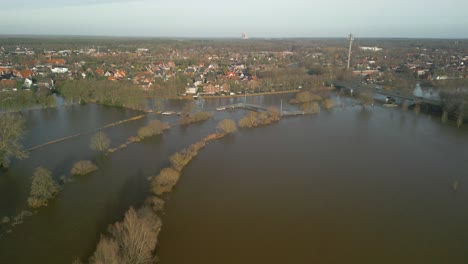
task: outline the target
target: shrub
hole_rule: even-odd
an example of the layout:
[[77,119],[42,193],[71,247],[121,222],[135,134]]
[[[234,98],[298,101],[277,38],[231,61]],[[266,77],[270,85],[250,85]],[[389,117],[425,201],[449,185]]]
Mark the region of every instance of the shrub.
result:
[[169,128],[169,125],[166,123],[162,123],[158,120],[152,120],[149,124],[139,129],[137,133],[139,138],[143,139],[144,138],[151,137],[153,136],[162,134],[164,130]]
[[252,127],[257,126],[257,113],[252,111],[249,111],[246,116],[239,120],[239,127],[245,127],[249,128]]
[[180,173],[172,168],[163,168],[165,169],[161,170],[160,174],[154,178],[153,183],[153,192],[157,195],[161,195],[164,193],[170,192],[177,183],[180,177]]
[[224,136],[223,135],[223,134],[218,133],[215,133],[211,134],[207,136],[203,139],[204,142],[208,142],[213,140],[218,139]]
[[98,168],[95,164],[88,160],[82,160],[75,163],[71,170],[71,174],[76,175],[85,175],[98,169]]
[[192,123],[200,122],[205,121],[209,119],[213,116],[213,114],[208,112],[196,112],[198,113],[190,114],[184,114],[180,117],[179,121],[180,125],[188,125]]
[[53,198],[58,192],[60,188],[54,181],[51,176],[51,172],[45,168],[39,167],[35,171],[32,180],[30,195],[28,199],[28,203],[30,207],[37,208],[37,207],[46,206],[49,199]]
[[226,134],[230,134],[236,131],[237,129],[236,124],[233,120],[229,119],[226,119],[222,120],[218,123],[217,128],[221,133]]
[[246,116],[239,120],[239,127],[245,128],[249,128],[254,127],[261,125],[266,125],[279,121],[281,117],[279,111],[275,108],[271,108],[268,110],[270,111],[257,113],[258,112],[249,112]]
[[165,203],[162,199],[156,196],[152,196],[146,199],[146,205],[151,208],[156,213],[163,211]]
[[311,102],[316,101],[321,101],[322,99],[322,97],[313,93],[309,91],[304,91],[296,94],[295,98],[291,99],[290,102],[292,104],[299,104]]
[[301,105],[301,109],[305,112],[311,114],[319,113],[320,111],[320,107],[318,103],[316,102],[308,102],[310,103],[305,103]]
[[191,145],[187,148],[182,150],[182,151],[176,153],[171,156],[170,159],[171,164],[174,169],[180,172],[198,153],[198,151],[202,148],[206,146],[206,138],[202,140],[195,143]]

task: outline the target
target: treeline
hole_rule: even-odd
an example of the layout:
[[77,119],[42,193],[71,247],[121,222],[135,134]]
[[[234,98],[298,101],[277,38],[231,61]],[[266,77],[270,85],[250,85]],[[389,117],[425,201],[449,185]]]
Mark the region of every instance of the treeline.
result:
[[57,85],[58,92],[65,98],[68,103],[76,103],[80,104],[91,103],[97,103],[110,106],[122,107],[140,110],[144,110],[146,107],[144,91],[138,87],[129,82],[125,82],[123,81],[117,82],[105,80],[96,80],[82,79],[80,80],[67,80]]
[[301,109],[306,113],[312,114],[315,113],[319,113],[321,108],[329,109],[333,108],[334,104],[333,100],[330,98],[330,94],[328,90],[322,89],[324,90],[319,90],[315,92],[311,91],[303,91],[296,94],[294,98],[290,100],[290,104],[300,104]]
[[17,91],[6,91],[0,93],[0,108],[2,112],[15,111],[19,111],[35,107],[47,108],[56,106],[56,100],[54,96],[51,91],[47,88],[40,88],[29,90],[18,89]]
[[315,72],[304,68],[289,67],[281,68],[265,71],[255,73],[261,81],[261,84],[259,88],[260,91],[269,91],[274,90],[278,91],[283,90],[292,90],[297,89],[301,86],[311,88],[321,87],[323,83],[326,78],[323,72],[319,71]]
[[9,167],[11,159],[15,158],[22,159],[28,156],[26,151],[24,151],[23,147],[20,141],[23,137],[25,133],[25,122],[21,115],[17,114],[9,113],[0,114],[0,169],[4,169]]
[[[217,128],[217,132],[209,135],[185,149],[171,156],[170,160],[171,166],[161,170],[159,174],[151,179],[152,195],[147,198],[143,206],[137,210],[131,208],[126,212],[123,220],[110,226],[106,235],[102,235],[97,245],[96,250],[88,262],[93,264],[110,263],[154,263],[157,259],[155,255],[159,232],[162,226],[162,222],[159,216],[164,208],[164,203],[163,196],[171,191],[177,183],[183,169],[198,153],[208,142],[225,136],[236,130],[236,125],[234,121],[226,119],[219,122]],[[75,262],[79,263],[79,259]]]

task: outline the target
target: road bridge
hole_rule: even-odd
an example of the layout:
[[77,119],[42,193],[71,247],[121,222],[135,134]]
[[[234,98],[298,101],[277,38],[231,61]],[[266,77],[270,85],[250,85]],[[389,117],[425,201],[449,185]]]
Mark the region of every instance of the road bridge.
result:
[[342,88],[359,92],[365,91],[374,93],[394,98],[398,98],[404,100],[412,101],[417,104],[426,104],[436,106],[441,106],[441,101],[437,100],[420,97],[415,96],[410,94],[391,91],[367,87],[361,85],[338,81],[333,81],[332,84],[338,88]]

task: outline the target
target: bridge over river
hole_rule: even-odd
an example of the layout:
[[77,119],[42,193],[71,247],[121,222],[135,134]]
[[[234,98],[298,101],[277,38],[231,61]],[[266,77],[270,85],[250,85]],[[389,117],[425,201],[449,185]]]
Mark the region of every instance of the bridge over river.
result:
[[394,98],[398,98],[404,100],[412,101],[416,104],[426,104],[441,107],[441,101],[437,100],[420,97],[415,96],[410,94],[390,91],[379,89],[366,87],[358,84],[353,84],[345,82],[337,81],[333,81],[332,83],[335,87],[355,91],[357,92],[366,91]]

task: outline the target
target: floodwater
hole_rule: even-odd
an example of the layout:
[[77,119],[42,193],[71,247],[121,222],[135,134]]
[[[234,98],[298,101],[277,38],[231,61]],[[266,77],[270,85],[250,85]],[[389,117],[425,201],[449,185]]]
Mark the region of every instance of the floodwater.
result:
[[209,145],[186,169],[177,188],[168,201],[158,252],[161,264],[194,263],[414,263],[468,263],[468,225],[468,131],[442,125],[430,117],[376,107],[366,112],[357,107],[316,115],[282,120],[280,124],[249,130],[242,130],[233,136]]
[[[348,106],[314,115],[289,118],[270,126],[253,129],[241,129],[233,135],[209,144],[186,168],[176,189],[168,196],[157,253],[162,264],[183,263],[466,263],[468,259],[468,174],[468,130],[440,124],[439,118],[375,106],[366,108]],[[238,119],[244,111],[217,112],[213,120],[184,128],[174,127],[162,136],[138,142],[105,158],[88,149],[89,139],[95,129],[110,123],[140,114],[133,111],[90,105],[25,112],[29,134],[25,141],[27,147],[79,132],[82,136],[33,151],[27,160],[15,162],[10,170],[0,174],[0,217],[14,215],[25,209],[31,176],[36,166],[43,166],[52,170],[56,179],[67,172],[76,160],[92,158],[98,165],[100,170],[83,177],[74,177],[72,182],[66,183],[59,196],[9,233],[0,236],[0,263],[70,263],[76,256],[85,260],[93,251],[100,235],[110,223],[120,220],[128,207],[141,205],[149,190],[147,179],[168,164],[168,156],[214,131],[216,122],[226,117]],[[289,95],[244,98],[212,99],[197,103],[197,107],[209,109],[225,104],[246,101],[266,105],[279,105],[281,98],[285,106]],[[114,145],[120,145],[150,119],[162,117],[149,114],[146,118],[106,129]],[[173,110],[181,109],[182,102],[170,101],[166,105]],[[163,117],[167,122],[176,122],[176,116]]]

